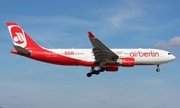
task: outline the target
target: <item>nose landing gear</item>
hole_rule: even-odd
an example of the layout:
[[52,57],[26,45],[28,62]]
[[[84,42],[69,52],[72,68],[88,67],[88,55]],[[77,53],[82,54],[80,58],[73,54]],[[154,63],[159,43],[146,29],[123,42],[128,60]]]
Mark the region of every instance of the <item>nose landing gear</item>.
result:
[[157,68],[156,71],[159,72],[160,72],[159,64],[157,64]]

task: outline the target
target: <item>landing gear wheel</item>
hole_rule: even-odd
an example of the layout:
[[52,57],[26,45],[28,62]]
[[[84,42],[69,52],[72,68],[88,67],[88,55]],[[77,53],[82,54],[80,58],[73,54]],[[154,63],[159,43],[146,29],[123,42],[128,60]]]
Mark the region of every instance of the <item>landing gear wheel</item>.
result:
[[160,68],[157,68],[156,71],[159,72],[160,72]]
[[100,73],[100,71],[98,70],[94,73],[97,75],[101,74]]
[[91,67],[91,69],[89,73],[87,73],[87,77],[91,77],[94,73],[94,75],[98,75],[102,72],[105,71],[106,68],[102,67],[96,70],[95,71],[94,67]]
[[160,65],[158,64],[157,63],[157,67],[156,71],[159,72],[160,72],[160,67],[159,69]]
[[105,70],[104,66],[103,68],[102,66],[100,69],[100,72],[104,72]]
[[91,77],[92,75],[92,73],[87,73],[87,77]]

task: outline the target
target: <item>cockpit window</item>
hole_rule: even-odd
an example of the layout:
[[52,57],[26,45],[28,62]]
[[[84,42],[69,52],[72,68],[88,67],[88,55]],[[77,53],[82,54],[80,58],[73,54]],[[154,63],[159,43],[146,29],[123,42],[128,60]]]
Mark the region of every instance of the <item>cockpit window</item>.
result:
[[168,53],[168,55],[171,55],[171,53]]

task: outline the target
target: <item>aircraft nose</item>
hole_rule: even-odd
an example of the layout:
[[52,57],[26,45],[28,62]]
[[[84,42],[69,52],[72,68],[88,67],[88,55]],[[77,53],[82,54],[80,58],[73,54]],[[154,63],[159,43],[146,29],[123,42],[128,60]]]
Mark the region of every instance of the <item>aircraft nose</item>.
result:
[[172,56],[172,60],[174,60],[176,58],[173,54]]

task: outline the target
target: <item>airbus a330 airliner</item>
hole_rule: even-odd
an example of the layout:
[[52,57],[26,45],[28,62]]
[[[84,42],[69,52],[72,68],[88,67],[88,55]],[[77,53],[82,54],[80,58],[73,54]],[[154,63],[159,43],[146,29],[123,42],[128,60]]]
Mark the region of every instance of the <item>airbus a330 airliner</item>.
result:
[[160,70],[159,66],[162,64],[169,62],[175,59],[175,56],[170,53],[170,52],[162,50],[156,49],[110,49],[106,46],[97,38],[90,32],[88,32],[88,36],[92,44],[93,48],[91,49],[49,49],[42,47],[32,40],[24,30],[14,22],[7,22],[7,24],[11,37],[13,41],[14,45],[13,45],[15,49],[11,50],[11,54],[12,53],[19,55],[36,60],[44,62],[58,65],[73,66],[82,66],[91,67],[91,69],[89,73],[87,73],[87,77],[91,77],[93,74],[97,75],[101,72],[107,71],[108,72],[114,72],[118,71],[119,66],[124,67],[132,67],[136,65],[155,65],[157,66],[156,71],[159,72]]

